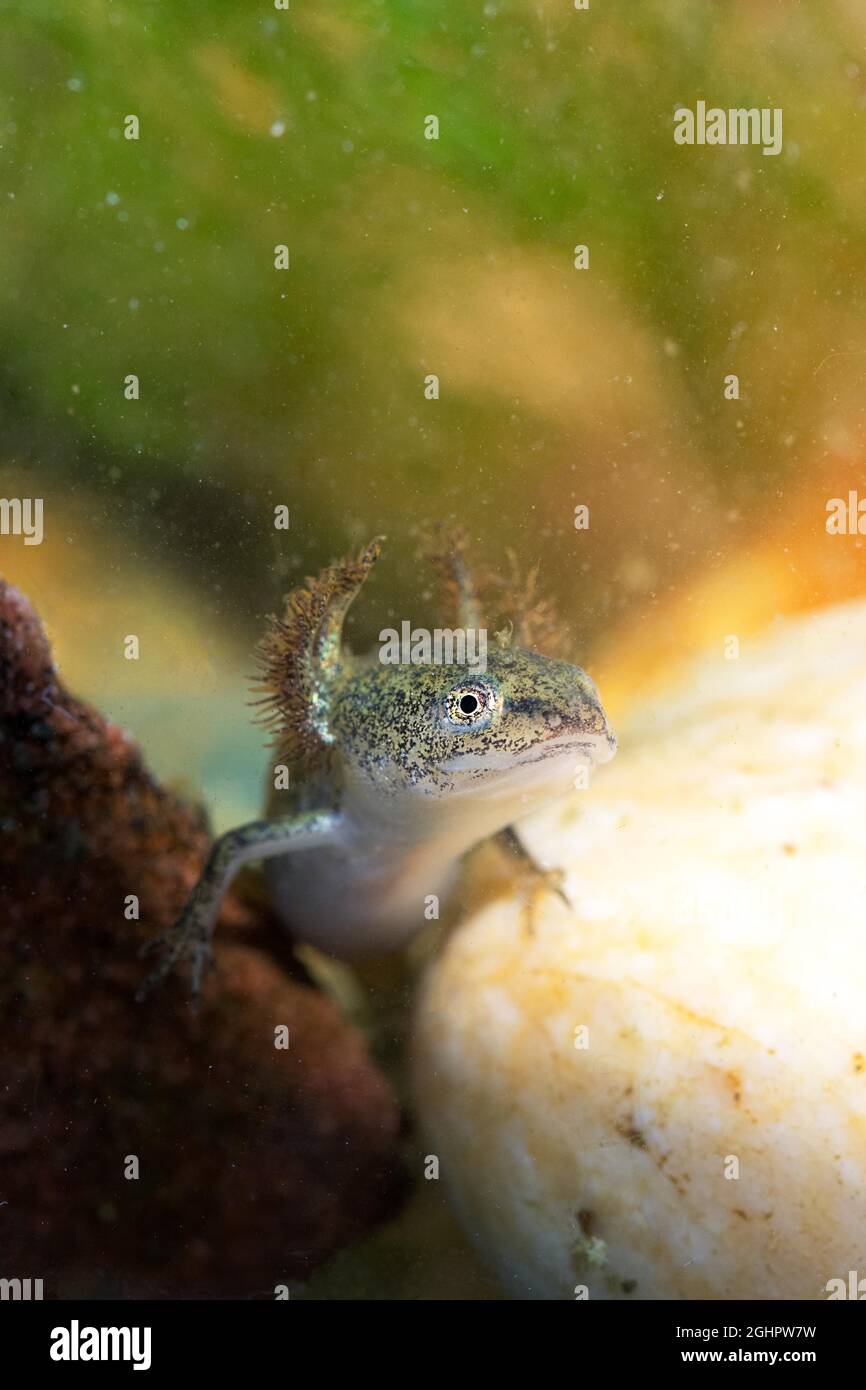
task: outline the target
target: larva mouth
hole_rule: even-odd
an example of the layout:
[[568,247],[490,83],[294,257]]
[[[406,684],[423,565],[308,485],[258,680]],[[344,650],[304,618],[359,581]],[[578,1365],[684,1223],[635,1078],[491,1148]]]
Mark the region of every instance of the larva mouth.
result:
[[606,724],[602,732],[587,732],[585,725],[578,725],[571,730],[564,724],[545,741],[528,757],[522,760],[525,764],[556,759],[564,761],[572,757],[578,762],[590,764],[602,764],[610,761],[615,755],[617,748],[616,738]]
[[595,701],[583,699],[564,715],[560,710],[552,709],[544,712],[543,717],[546,733],[542,751],[543,757],[558,756],[572,749],[585,755],[587,761],[598,763],[610,761],[616,753],[617,743],[601,705]]

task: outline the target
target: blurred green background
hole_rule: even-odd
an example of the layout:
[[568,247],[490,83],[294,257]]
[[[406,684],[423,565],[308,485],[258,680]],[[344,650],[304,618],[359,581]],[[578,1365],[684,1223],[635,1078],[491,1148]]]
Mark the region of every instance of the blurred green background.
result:
[[[859,460],[864,422],[866,218],[866,11],[857,0],[593,0],[585,12],[565,0],[454,0],[445,7],[387,0],[336,3],[157,0],[35,0],[0,4],[0,396],[4,487],[46,497],[46,542],[38,551],[2,538],[2,567],[40,602],[71,678],[132,723],[160,767],[205,788],[219,816],[254,798],[260,743],[242,709],[246,654],[287,583],[379,530],[390,536],[389,554],[356,618],[359,639],[374,635],[387,617],[425,617],[425,577],[417,573],[412,524],[458,513],[489,561],[512,545],[527,563],[539,559],[583,651],[692,575],[724,563],[832,453]],[[673,109],[697,102],[784,109],[784,150],[776,159],[755,148],[682,148],[673,143]],[[136,670],[123,669],[117,626],[150,637]],[[274,531],[273,506],[291,507],[291,532]],[[575,504],[591,506],[590,531],[574,532]],[[741,400],[724,400],[726,373],[740,375]],[[590,246],[589,270],[573,269],[575,244]],[[140,377],[140,400],[124,399],[126,374]],[[290,269],[274,269],[275,245],[289,246]],[[222,731],[214,754],[194,724]],[[427,374],[440,377],[440,399],[424,399]],[[139,117],[140,139],[123,138],[126,115]],[[439,140],[423,138],[429,114],[439,117]],[[174,742],[177,700],[191,702]]]

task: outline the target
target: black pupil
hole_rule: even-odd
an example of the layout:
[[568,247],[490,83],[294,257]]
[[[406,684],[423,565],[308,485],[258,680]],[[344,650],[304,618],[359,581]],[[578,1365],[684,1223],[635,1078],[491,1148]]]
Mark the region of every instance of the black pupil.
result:
[[479,709],[479,699],[473,694],[467,694],[462,696],[459,702],[459,707],[462,713],[469,715],[473,714]]

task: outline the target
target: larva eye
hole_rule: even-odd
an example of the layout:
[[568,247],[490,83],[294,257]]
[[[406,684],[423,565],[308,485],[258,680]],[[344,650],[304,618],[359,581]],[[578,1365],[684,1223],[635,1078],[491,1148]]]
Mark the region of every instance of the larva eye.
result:
[[455,728],[471,729],[490,722],[496,703],[495,693],[491,687],[478,681],[454,688],[447,696],[445,702],[445,712],[448,723]]

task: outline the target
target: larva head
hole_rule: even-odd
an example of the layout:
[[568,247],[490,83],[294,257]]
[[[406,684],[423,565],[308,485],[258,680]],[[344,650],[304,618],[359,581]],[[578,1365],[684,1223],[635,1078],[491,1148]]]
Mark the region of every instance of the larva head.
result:
[[333,699],[332,720],[346,775],[354,783],[365,782],[381,794],[410,790],[417,798],[451,799],[471,795],[486,800],[510,800],[520,807],[570,790],[579,766],[608,761],[614,754],[616,744],[592,681],[580,668],[523,649],[507,647],[489,652],[484,671],[464,665],[373,665],[346,680]]
[[[485,634],[483,662],[471,663],[470,632],[480,640],[481,629],[474,625],[480,607],[469,576],[465,539],[454,533],[447,587],[456,603],[466,661],[455,662],[454,647],[446,645],[443,665],[434,659],[416,660],[413,652],[360,665],[341,645],[344,616],[379,554],[380,541],[322,571],[288,596],[283,618],[274,618],[259,649],[261,706],[265,720],[273,724],[281,751],[311,774],[324,763],[338,765],[345,793],[355,796],[359,813],[375,816],[384,801],[394,826],[412,807],[444,809],[471,801],[481,839],[492,823],[506,824],[536,803],[570,791],[580,767],[612,758],[616,746],[593,683],[581,669],[517,645],[497,645],[488,653]],[[529,612],[537,619],[546,609],[534,593],[534,575],[521,604],[516,602],[522,640],[531,642]],[[457,641],[457,630],[446,629],[442,636]]]

